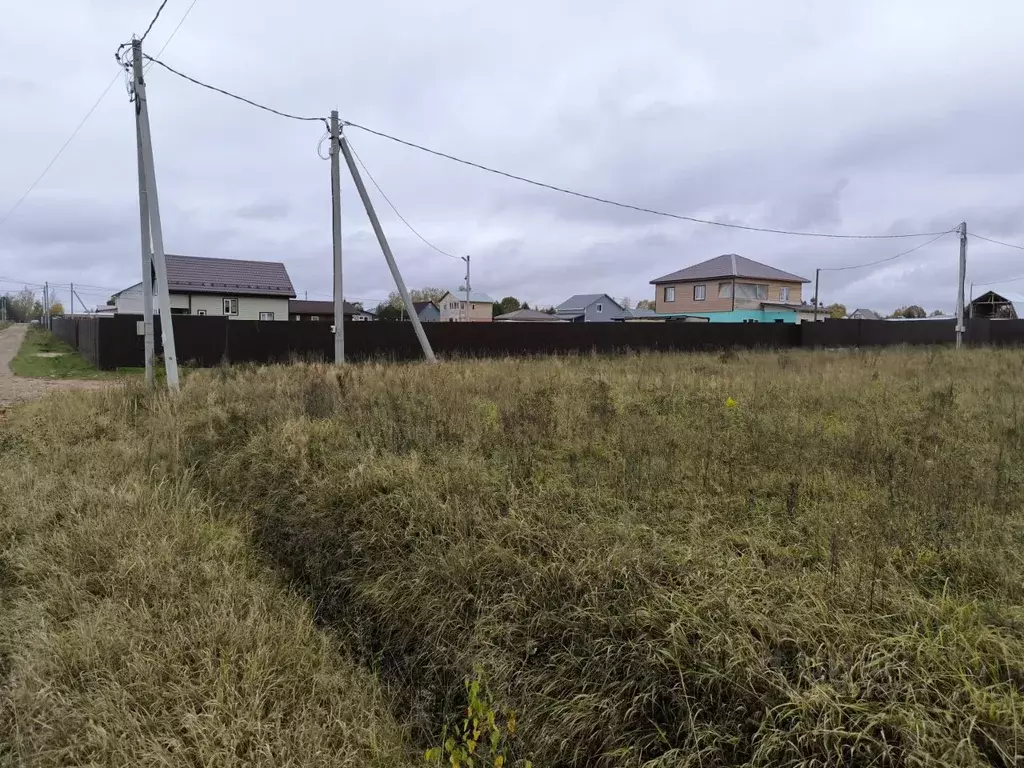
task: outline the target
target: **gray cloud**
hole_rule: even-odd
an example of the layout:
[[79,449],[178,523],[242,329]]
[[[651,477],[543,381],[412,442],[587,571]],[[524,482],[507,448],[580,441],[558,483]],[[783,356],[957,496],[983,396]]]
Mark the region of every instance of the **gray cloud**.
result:
[[[1024,243],[1024,156],[1018,147],[1024,100],[1015,81],[1024,61],[1018,39],[1024,8],[1011,0],[993,0],[990,12],[966,17],[952,0],[928,4],[928,13],[878,0],[844,5],[768,6],[748,0],[729,0],[696,8],[663,0],[632,3],[528,0],[508,8],[455,0],[420,6],[392,0],[352,9],[316,0],[301,7],[255,0],[244,15],[221,3],[199,2],[161,58],[199,78],[298,114],[323,114],[336,105],[346,118],[515,173],[648,207],[734,223],[847,232],[938,231],[966,219],[973,232]],[[473,253],[475,282],[482,290],[547,305],[581,290],[647,298],[651,278],[721,253],[738,252],[812,278],[815,270],[884,258],[914,244],[903,241],[807,240],[696,225],[622,210],[523,185],[416,152],[350,128],[346,132],[378,182],[418,231],[451,254]],[[284,260],[300,292],[330,293],[331,233],[328,164],[316,157],[323,126],[281,120],[197,88],[155,67],[147,75],[166,247],[176,252]],[[138,280],[138,210],[133,110],[118,82],[42,183],[0,231],[0,275],[29,281],[123,287]],[[113,76],[112,49],[147,23],[157,3],[53,1],[47,5],[12,4],[0,33],[0,92],[4,97],[0,215],[21,195]],[[900,260],[862,270],[823,273],[822,299],[886,309],[911,302],[950,309],[955,296],[957,239],[951,236]],[[380,298],[391,290],[391,279],[350,181],[342,180],[346,293],[356,299]],[[433,251],[410,233],[373,192],[408,284],[457,286],[463,265]],[[969,274],[991,279],[1014,271],[1017,252],[972,240]],[[170,0],[146,47],[157,51],[187,7],[187,0]]]

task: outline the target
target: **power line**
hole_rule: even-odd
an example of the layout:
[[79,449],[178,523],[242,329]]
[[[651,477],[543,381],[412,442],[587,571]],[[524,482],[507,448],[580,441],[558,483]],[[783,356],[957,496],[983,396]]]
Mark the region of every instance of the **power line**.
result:
[[949,231],[939,233],[931,239],[912,248],[885,258],[861,264],[838,267],[821,267],[820,271],[842,271],[862,268],[877,265],[891,261],[914,252],[935,242],[943,237],[956,231],[957,230],[947,230]]
[[[894,239],[918,237],[941,236],[948,232],[931,232],[876,234],[847,234],[799,231],[750,226],[671,213],[600,197],[545,183],[451,155],[350,121],[343,121],[343,126],[350,126],[385,139],[455,162],[538,187],[592,201],[649,214],[695,223],[740,230],[794,236],[841,239]],[[153,57],[145,56],[148,60],[159,65],[174,74],[199,86],[274,114],[291,119],[306,121],[326,121],[325,117],[300,116],[280,111],[190,77]]]
[[163,0],[157,10],[145,31],[140,38],[140,42],[144,42],[146,38],[161,14],[167,4],[168,0]]
[[95,111],[103,99],[121,76],[120,71],[105,88],[68,138],[61,146],[39,175],[17,201],[0,220],[1,227],[21,205],[24,201],[34,190],[50,170]]
[[187,75],[175,69],[156,58],[145,54],[144,58],[177,76],[203,88],[216,92],[242,102],[259,109],[283,117],[300,121],[316,121],[321,122],[325,121],[325,117],[301,116],[281,111],[264,105],[228,91],[208,84]]
[[452,259],[461,260],[460,258],[449,253],[439,248],[429,241],[415,229],[403,215],[398,210],[394,204],[376,181],[355,149],[349,141],[350,147],[357,161],[378,191],[401,221],[405,224],[408,229],[425,244],[439,253]]
[[1020,250],[1024,250],[1024,246],[1004,242],[973,233],[969,232],[968,236],[1006,247]]
[[[156,55],[158,57],[164,52],[179,30],[199,0],[192,0],[191,4],[190,4],[174,29],[163,45],[159,50]],[[148,72],[149,64],[146,69]]]
[[795,236],[846,239],[894,239],[948,234],[946,232],[903,233],[889,234],[872,234],[864,235],[812,232],[756,227],[671,213],[600,197],[542,182],[491,167],[436,150],[345,120],[344,125],[353,127],[400,144],[452,161],[511,179],[549,190],[626,209],[694,223],[758,232]]

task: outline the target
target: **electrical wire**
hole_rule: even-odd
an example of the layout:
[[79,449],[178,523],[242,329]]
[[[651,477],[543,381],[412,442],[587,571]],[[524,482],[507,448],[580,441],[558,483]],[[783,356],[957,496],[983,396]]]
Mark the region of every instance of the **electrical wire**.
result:
[[325,122],[326,118],[322,117],[306,116],[297,115],[278,110],[256,102],[223,89],[208,84],[185,74],[173,68],[155,57],[144,55],[145,59],[163,68],[177,76],[203,88],[216,92],[247,104],[261,110],[286,118],[301,121],[312,121]]
[[[179,30],[199,0],[192,0],[191,4],[190,4],[174,29],[163,45],[159,50],[156,55],[157,58],[164,52]],[[152,62],[145,67],[144,71],[147,72],[152,65]]]
[[878,260],[865,263],[840,267],[821,267],[819,271],[842,271],[862,268],[876,265],[892,261],[896,259],[914,252],[935,242],[943,237],[956,231],[954,229],[939,233],[931,239],[914,247],[891,256]]
[[102,92],[67,139],[37,177],[28,188],[0,220],[0,227],[2,227],[33,191],[47,174],[69,145],[96,110],[106,95],[121,76],[120,70]]
[[144,41],[155,24],[167,4],[168,0],[163,0],[157,10],[154,16],[140,39],[140,43]]
[[[750,226],[671,213],[588,194],[542,182],[471,161],[443,152],[349,121],[342,121],[343,125],[352,127],[411,148],[481,170],[538,187],[580,198],[617,207],[688,222],[746,231],[805,237],[841,239],[895,239],[946,235],[949,231],[881,234],[849,234],[802,231]],[[154,57],[145,56],[148,60],[159,65],[174,74],[194,84],[263,110],[286,118],[304,121],[328,121],[323,117],[301,116],[280,111],[204,82],[180,72]]]
[[901,233],[889,234],[867,234],[861,235],[798,231],[750,226],[671,213],[600,197],[542,182],[504,171],[423,146],[346,120],[343,124],[412,148],[446,159],[481,170],[538,187],[592,201],[636,211],[689,222],[748,231],[795,236],[844,239],[893,239],[944,235],[948,232]]
[[1000,245],[1006,247],[1020,250],[1024,250],[1024,246],[1004,242],[973,233],[969,232],[968,236],[975,238],[991,243]]
[[403,222],[410,231],[426,245],[437,252],[452,259],[461,260],[460,257],[455,256],[441,249],[429,241],[415,229],[407,219],[401,214],[388,196],[382,189],[359,156],[354,147],[348,142],[354,156],[361,167],[374,186],[388,204],[397,217]]

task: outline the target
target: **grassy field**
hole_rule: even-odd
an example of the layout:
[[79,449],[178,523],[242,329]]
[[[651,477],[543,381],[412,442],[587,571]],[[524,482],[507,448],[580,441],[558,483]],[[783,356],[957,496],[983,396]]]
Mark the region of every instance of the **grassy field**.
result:
[[160,478],[151,472],[147,458],[153,437],[140,429],[141,396],[121,389],[110,393],[62,394],[0,414],[0,654],[3,688],[0,697],[0,766],[281,766],[410,766],[406,732],[389,714],[384,691],[314,624],[310,606],[289,590],[251,550],[244,521],[194,488],[188,476]]
[[[94,441],[82,454],[109,474],[134,459],[133,529],[155,585],[162,568],[195,571],[157,546],[170,520],[217,574],[199,593],[157,590],[174,610],[221,617],[219,578],[273,588],[254,560],[260,551],[291,577],[338,648],[312,634],[292,597],[281,608],[302,617],[299,648],[317,648],[317,663],[339,665],[367,686],[345,712],[367,706],[361,734],[388,734],[388,716],[408,741],[381,740],[394,749],[427,749],[459,727],[467,707],[499,714],[505,765],[566,766],[1015,766],[1024,761],[1024,363],[1018,351],[920,349],[496,361],[400,366],[225,368],[192,374],[177,397],[107,394],[72,427]],[[248,653],[281,667],[276,685],[287,692],[302,688],[281,632],[267,641],[249,640]],[[51,562],[111,562],[39,533],[36,547],[60,548],[32,559],[56,584],[64,578]],[[57,495],[20,514],[34,525],[44,509],[66,526],[69,508],[86,528],[108,513]],[[86,590],[115,601],[132,586],[133,560],[121,558],[111,576],[87,573]],[[24,702],[43,696],[53,650],[30,632],[31,612],[16,640],[34,649],[39,687]],[[233,543],[228,563],[195,520],[197,514]],[[104,637],[129,632],[141,649],[152,628],[126,619]],[[187,669],[173,678],[199,699],[212,692]],[[238,656],[220,662],[229,692],[241,675]],[[92,653],[93,673],[124,666],[117,656]],[[91,487],[70,458],[59,482]],[[98,473],[91,484],[121,500],[128,492]],[[83,704],[60,696],[63,717],[79,723]],[[467,678],[487,683],[480,709],[467,687]],[[238,739],[235,724],[224,718],[218,739]],[[120,718],[122,710],[109,703],[94,722]],[[113,547],[115,523],[92,546]],[[374,674],[364,679],[345,666],[351,658]],[[156,673],[147,677],[149,695],[160,696]],[[62,425],[39,439],[61,443]],[[373,708],[387,689],[387,713]],[[148,510],[161,488],[163,507]],[[195,632],[177,629],[179,644]],[[57,616],[76,616],[65,603]],[[332,729],[306,734],[324,740]]]

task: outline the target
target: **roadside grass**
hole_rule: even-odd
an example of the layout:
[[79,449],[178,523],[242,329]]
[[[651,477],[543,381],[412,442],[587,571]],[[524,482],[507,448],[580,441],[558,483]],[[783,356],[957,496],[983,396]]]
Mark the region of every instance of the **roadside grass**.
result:
[[187,474],[160,480],[146,466],[153,437],[139,431],[147,398],[131,387],[103,393],[62,393],[0,414],[0,648],[4,680],[0,700],[0,765],[50,767],[73,765],[360,766],[407,766],[406,731],[390,717],[382,688],[315,626],[309,604],[285,588],[252,551],[241,517],[198,492]]
[[64,379],[84,379],[111,378],[117,375],[113,372],[100,371],[89,363],[71,347],[45,329],[33,326],[27,330],[22,346],[10,364],[11,369],[17,376]]
[[[87,361],[70,346],[45,329],[33,326],[28,329],[23,343],[18,353],[12,361],[10,366],[15,375],[34,378],[73,379],[114,379],[126,376],[144,376],[144,367],[128,367],[110,371],[99,370]],[[158,364],[155,373],[158,380],[165,378],[163,366]]]
[[255,541],[291,575],[344,645],[402,693],[395,710],[422,747],[436,746],[445,725],[457,729],[467,707],[465,678],[482,674],[496,706],[519,720],[513,759],[541,766],[1017,766],[1024,762],[1024,367],[1018,351],[916,349],[458,362],[438,366],[244,367],[195,373],[177,398],[158,398],[144,420],[151,459],[168,482],[188,475],[196,487],[249,516]]

